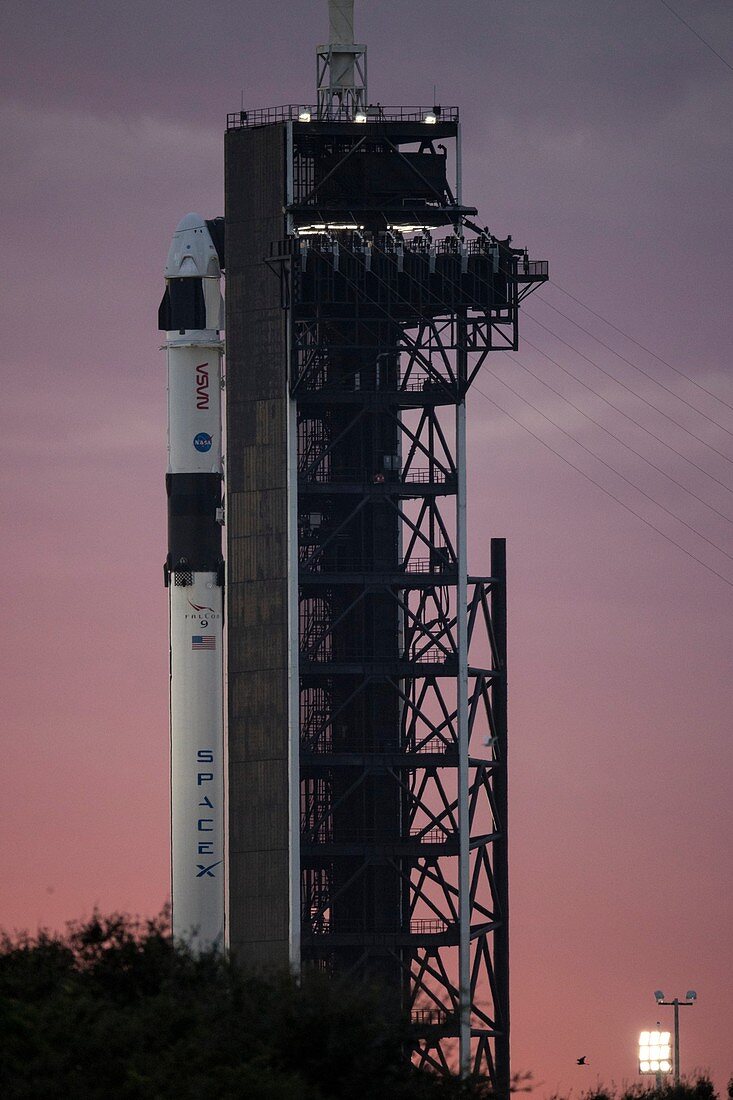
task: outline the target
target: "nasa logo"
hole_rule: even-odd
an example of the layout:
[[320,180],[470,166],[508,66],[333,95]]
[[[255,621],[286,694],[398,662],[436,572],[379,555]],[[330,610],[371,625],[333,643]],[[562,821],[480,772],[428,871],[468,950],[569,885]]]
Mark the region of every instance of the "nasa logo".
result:
[[209,380],[208,363],[198,365],[195,369],[197,402],[197,409],[202,410],[209,410]]
[[210,451],[212,444],[212,438],[208,433],[200,432],[195,437],[193,443],[195,449],[199,452],[204,453]]

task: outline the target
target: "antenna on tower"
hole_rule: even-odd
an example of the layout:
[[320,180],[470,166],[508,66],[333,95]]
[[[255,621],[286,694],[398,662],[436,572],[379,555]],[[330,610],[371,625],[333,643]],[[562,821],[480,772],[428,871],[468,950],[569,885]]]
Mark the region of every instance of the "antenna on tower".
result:
[[367,45],[354,43],[354,0],[329,0],[329,44],[317,46],[317,118],[356,121],[366,121],[367,86]]

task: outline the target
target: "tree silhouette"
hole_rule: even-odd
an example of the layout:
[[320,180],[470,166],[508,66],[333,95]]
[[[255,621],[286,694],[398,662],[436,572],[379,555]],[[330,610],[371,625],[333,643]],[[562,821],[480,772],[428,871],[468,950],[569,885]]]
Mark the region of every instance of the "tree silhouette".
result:
[[[190,1100],[460,1100],[485,1100],[493,1094],[486,1079],[456,1080],[416,1070],[405,1055],[410,1026],[383,992],[314,972],[297,981],[289,973],[247,974],[225,955],[212,952],[197,957],[172,941],[167,914],[143,923],[118,914],[71,925],[65,935],[0,935],[0,1096],[5,1100],[138,1100]],[[717,1100],[715,1089],[706,1077],[676,1086],[633,1087],[618,1100]],[[583,1100],[617,1100],[614,1092],[598,1087],[586,1093]],[[514,1091],[532,1092],[527,1076],[514,1082]],[[727,1096],[733,1100],[733,1079]]]
[[89,922],[71,925],[66,935],[4,936],[0,942],[0,1030],[3,1054],[0,1063],[0,1095],[6,1100],[145,1098],[232,1098],[251,1100],[409,1100],[488,1096],[486,1081],[457,1082],[413,1069],[404,1053],[408,1026],[378,991],[311,973],[298,982],[288,973],[246,974],[224,955],[213,952],[197,957],[172,942],[166,916],[145,922],[96,914]]

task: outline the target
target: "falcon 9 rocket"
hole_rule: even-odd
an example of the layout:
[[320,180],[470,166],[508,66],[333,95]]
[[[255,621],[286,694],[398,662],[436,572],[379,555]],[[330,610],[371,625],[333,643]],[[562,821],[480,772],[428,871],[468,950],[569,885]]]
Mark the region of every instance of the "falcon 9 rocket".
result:
[[165,269],[166,288],[159,312],[159,328],[166,332],[168,395],[168,466],[166,480],[168,503],[168,554],[163,573],[169,594],[172,892],[173,935],[199,951],[225,944],[223,643],[222,466],[221,396],[223,304],[220,291],[221,259],[213,239],[221,239],[222,219],[209,222],[191,213],[181,220],[173,237]]

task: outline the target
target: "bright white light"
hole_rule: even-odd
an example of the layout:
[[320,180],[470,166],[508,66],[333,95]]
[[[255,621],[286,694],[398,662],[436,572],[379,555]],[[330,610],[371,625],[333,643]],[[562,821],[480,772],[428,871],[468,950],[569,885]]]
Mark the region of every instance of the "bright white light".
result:
[[301,111],[298,117],[300,122],[311,122],[311,112],[307,110]]
[[638,1060],[639,1074],[646,1074],[667,1073],[671,1072],[671,1032],[655,1030],[653,1031],[642,1031],[639,1036]]
[[354,121],[357,123],[366,123],[367,119],[367,115],[362,112],[357,112],[354,117]]
[[362,225],[355,223],[314,223],[306,226],[296,227],[295,231],[298,236],[318,235],[332,231],[349,230],[356,231],[364,228]]
[[427,226],[411,224],[390,224],[389,227],[392,231],[403,233],[421,232],[430,228]]
[[437,116],[432,112],[428,112],[424,117],[424,122],[428,124],[435,124],[437,121]]

